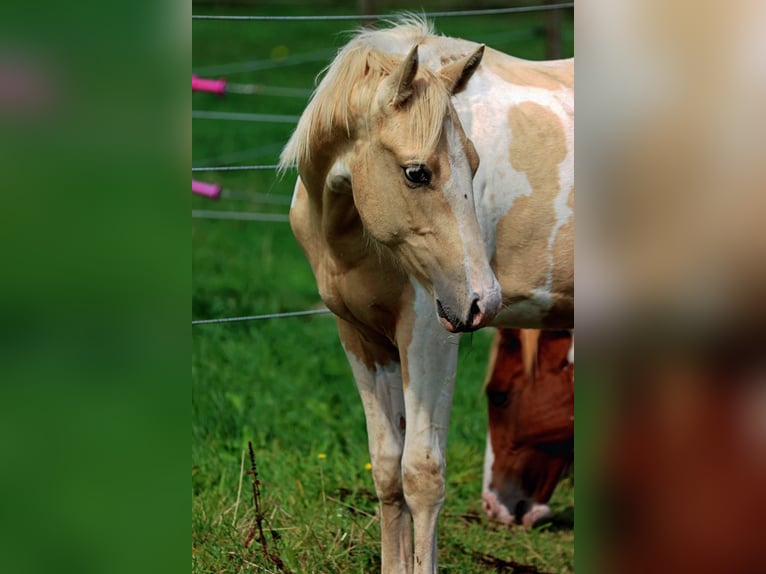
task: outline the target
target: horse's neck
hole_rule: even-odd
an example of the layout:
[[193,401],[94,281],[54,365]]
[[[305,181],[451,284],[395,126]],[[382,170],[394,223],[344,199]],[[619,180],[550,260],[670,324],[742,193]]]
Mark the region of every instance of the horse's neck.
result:
[[326,173],[305,173],[306,182],[300,182],[306,193],[298,193],[291,209],[291,221],[293,229],[311,264],[322,299],[334,313],[352,324],[363,333],[368,340],[389,346],[395,339],[397,310],[409,284],[409,279],[384,246],[380,246],[366,234],[351,193],[339,193],[332,191],[324,184]]

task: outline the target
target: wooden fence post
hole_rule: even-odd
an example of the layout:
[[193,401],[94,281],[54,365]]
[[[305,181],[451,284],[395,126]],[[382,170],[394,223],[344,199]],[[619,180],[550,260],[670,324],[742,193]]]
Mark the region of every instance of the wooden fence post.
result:
[[[561,30],[562,12],[560,8],[555,10],[549,10],[545,11],[546,45],[546,59],[561,59]],[[557,3],[557,0],[545,0],[545,4],[552,4]]]
[[[358,0],[359,11],[360,15],[377,14],[377,0]],[[376,20],[373,18],[362,18],[362,25],[365,27],[372,27],[376,24]]]

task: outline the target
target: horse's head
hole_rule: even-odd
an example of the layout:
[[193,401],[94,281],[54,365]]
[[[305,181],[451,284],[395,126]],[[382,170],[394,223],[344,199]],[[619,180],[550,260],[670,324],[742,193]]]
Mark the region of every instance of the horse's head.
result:
[[341,193],[353,193],[354,202],[369,236],[390,250],[403,268],[433,293],[436,311],[444,327],[451,332],[474,330],[487,324],[499,310],[501,303],[500,287],[490,267],[475,210],[473,191],[473,177],[479,165],[478,155],[463,129],[450,100],[452,95],[463,89],[481,61],[483,46],[461,60],[453,62],[434,72],[419,65],[416,45],[403,59],[392,59],[393,65],[362,98],[363,87],[349,96],[357,102],[357,113],[365,116],[355,122],[354,136],[348,150],[330,169],[326,184],[329,189]]
[[484,473],[483,508],[490,518],[508,524],[520,523],[529,527],[550,514],[547,503],[563,474],[573,462],[573,359],[570,355],[572,337],[568,331],[536,331],[500,330],[494,344],[492,369],[486,387],[489,410],[489,432]]

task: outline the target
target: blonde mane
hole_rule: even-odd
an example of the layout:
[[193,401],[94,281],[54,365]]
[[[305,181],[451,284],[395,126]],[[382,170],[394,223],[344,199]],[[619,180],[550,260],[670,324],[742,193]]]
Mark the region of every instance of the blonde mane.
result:
[[[335,142],[340,136],[350,140],[355,129],[361,127],[370,130],[369,120],[376,102],[375,96],[381,81],[391,74],[413,46],[434,35],[431,25],[423,19],[410,15],[388,23],[392,28],[359,31],[338,53],[331,64],[325,70],[325,75],[315,90],[292,135],[281,154],[279,168],[282,172],[293,165],[302,166],[309,164],[314,150]],[[425,154],[435,146],[440,136],[444,117],[447,112],[450,95],[436,73],[421,64],[413,86],[414,94],[409,104],[411,113],[410,132],[405,143]]]
[[525,329],[520,332],[522,355],[525,374],[530,377],[534,377],[537,367],[540,331]]

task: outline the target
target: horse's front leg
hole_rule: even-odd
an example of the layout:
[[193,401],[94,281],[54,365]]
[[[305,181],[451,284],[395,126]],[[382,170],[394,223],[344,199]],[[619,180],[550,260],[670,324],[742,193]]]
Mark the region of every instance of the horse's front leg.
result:
[[411,317],[404,314],[396,332],[403,366],[406,433],[402,463],[404,496],[413,518],[414,526],[414,572],[432,574],[437,573],[437,519],[444,501],[445,493],[446,441],[456,372],[459,336],[447,332],[438,322],[432,296],[417,286]]
[[339,333],[356,381],[365,412],[373,478],[381,509],[381,570],[383,574],[411,574],[413,561],[412,552],[411,515],[404,499],[401,469],[401,462],[404,440],[404,403],[401,366],[395,348],[376,344],[363,337],[354,327],[342,319],[338,319]]

